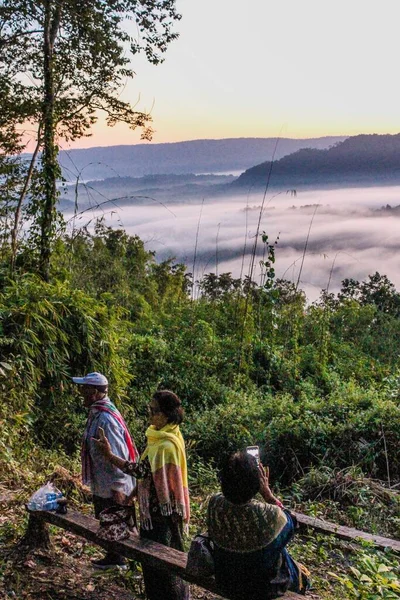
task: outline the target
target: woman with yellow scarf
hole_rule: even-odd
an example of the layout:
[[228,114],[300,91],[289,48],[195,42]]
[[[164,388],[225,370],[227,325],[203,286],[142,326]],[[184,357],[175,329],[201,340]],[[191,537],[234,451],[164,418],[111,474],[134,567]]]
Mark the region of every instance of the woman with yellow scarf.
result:
[[[162,390],[155,393],[149,405],[149,417],[150,425],[146,431],[147,445],[138,463],[126,461],[113,454],[104,433],[100,431],[100,439],[96,442],[110,462],[126,473],[130,474],[138,479],[138,494],[140,517],[140,536],[183,551],[183,525],[189,522],[190,514],[187,475],[187,467],[184,440],[180,432],[179,426],[183,419],[183,411],[180,399],[172,391]],[[151,600],[187,600],[189,596],[189,588],[183,580],[172,574],[143,564],[143,573],[147,597]]]

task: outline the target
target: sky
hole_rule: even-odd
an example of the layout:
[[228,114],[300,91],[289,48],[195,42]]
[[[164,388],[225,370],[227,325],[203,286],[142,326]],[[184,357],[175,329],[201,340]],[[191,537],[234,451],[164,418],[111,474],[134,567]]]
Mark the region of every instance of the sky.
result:
[[[127,82],[121,93],[121,99],[138,104],[138,109],[151,112],[155,131],[153,143],[173,142],[194,139],[248,137],[282,137],[304,138],[328,135],[355,135],[359,133],[398,133],[400,129],[400,80],[398,76],[400,45],[398,34],[400,7],[398,0],[337,0],[333,3],[322,0],[280,0],[276,2],[264,0],[176,0],[182,19],[175,25],[181,36],[168,47],[163,65],[149,65],[144,56],[135,57],[132,62],[137,77]],[[122,124],[108,129],[101,118],[93,130],[93,136],[62,147],[85,147],[140,143],[140,131],[132,131]]]

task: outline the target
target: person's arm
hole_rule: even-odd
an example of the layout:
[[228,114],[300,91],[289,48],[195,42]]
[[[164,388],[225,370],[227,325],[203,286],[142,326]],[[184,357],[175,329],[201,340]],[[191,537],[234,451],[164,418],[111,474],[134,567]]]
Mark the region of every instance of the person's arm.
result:
[[282,509],[283,505],[281,501],[273,495],[269,485],[269,467],[264,468],[264,467],[260,462],[259,466],[260,484],[260,493],[263,498],[267,503],[276,505]]
[[99,450],[108,461],[112,464],[118,468],[123,470],[127,461],[117,455],[112,453],[111,445],[105,434],[103,427],[99,427],[98,432],[99,438],[92,438],[96,445]]

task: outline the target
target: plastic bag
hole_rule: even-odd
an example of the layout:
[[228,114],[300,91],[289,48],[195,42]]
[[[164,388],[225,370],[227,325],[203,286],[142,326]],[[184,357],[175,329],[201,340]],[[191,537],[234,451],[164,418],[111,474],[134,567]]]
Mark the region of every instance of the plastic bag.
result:
[[57,510],[59,507],[57,500],[63,498],[63,495],[61,491],[55,487],[53,483],[48,482],[34,493],[29,500],[27,506],[28,510]]

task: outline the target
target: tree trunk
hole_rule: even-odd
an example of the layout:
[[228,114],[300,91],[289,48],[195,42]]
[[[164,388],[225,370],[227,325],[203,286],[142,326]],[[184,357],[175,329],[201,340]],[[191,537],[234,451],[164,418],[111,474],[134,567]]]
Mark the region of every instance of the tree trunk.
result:
[[13,228],[11,232],[11,246],[12,250],[10,270],[12,276],[14,272],[17,254],[18,230],[20,223],[22,207],[24,200],[26,196],[33,172],[40,145],[41,128],[39,124],[38,131],[38,135],[37,144],[34,151],[29,167],[23,188],[20,195],[15,211]]
[[60,17],[60,10],[61,2],[57,4],[53,15],[53,0],[46,0],[44,4],[45,13],[44,30],[44,92],[42,112],[43,134],[43,153],[42,157],[43,175],[44,196],[40,221],[41,230],[40,243],[40,253],[39,272],[45,281],[49,281],[49,272],[51,252],[51,245],[54,231],[57,194],[56,184],[59,173],[59,168],[57,160],[57,149],[55,143],[55,130],[56,126],[55,119],[54,74],[54,44],[58,29]]

